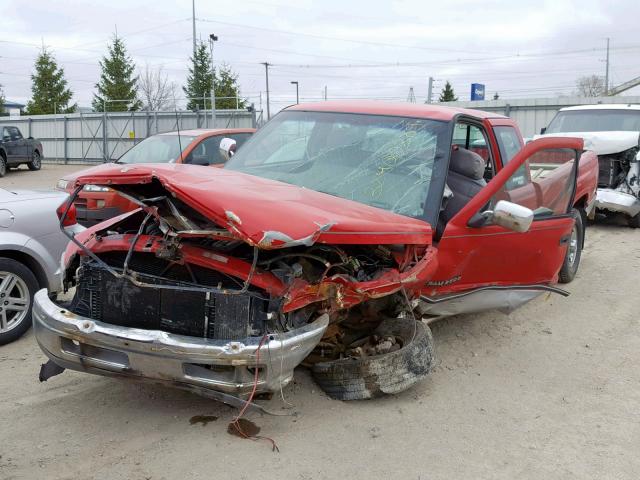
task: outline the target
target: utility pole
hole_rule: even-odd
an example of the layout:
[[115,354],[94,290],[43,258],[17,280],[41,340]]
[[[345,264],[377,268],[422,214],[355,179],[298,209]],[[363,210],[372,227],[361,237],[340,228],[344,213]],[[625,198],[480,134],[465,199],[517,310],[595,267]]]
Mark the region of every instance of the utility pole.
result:
[[265,66],[265,70],[266,90],[266,102],[267,116],[267,120],[271,119],[270,118],[270,111],[269,82],[268,71],[270,64],[266,62],[261,63]]
[[327,87],[325,84],[324,91],[324,99],[326,102],[327,98]]
[[299,104],[299,82],[297,81],[292,81],[289,83],[294,84],[295,84],[296,88],[296,104]]
[[432,104],[432,98],[433,84],[434,80],[433,77],[430,76],[428,79],[428,90],[426,103],[430,104],[431,102]]
[[192,33],[193,49],[193,53],[195,59],[196,51],[196,26],[195,5],[195,0],[192,0]]
[[215,94],[215,70],[214,65],[213,54],[214,42],[218,40],[218,37],[214,34],[209,34],[210,49],[211,71],[211,78],[212,82],[211,89],[211,98],[212,120],[212,124],[211,128],[215,128],[216,119]]
[[611,38],[607,37],[606,42],[607,46],[606,47],[606,61],[605,82],[605,95],[608,95],[609,91],[609,64],[610,66],[609,57],[609,51],[610,39]]

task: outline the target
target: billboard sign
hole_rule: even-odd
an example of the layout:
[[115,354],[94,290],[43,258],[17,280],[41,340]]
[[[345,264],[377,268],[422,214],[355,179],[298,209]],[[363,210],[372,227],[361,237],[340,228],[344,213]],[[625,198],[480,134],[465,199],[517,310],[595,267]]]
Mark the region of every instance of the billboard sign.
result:
[[480,100],[484,100],[485,98],[485,84],[473,83],[471,85],[471,98],[470,96],[471,101]]

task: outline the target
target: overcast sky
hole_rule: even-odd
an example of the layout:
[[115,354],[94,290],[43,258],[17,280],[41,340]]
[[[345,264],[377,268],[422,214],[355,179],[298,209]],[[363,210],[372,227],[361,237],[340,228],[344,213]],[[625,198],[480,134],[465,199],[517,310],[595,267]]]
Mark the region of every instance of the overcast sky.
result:
[[[640,40],[638,36],[639,0],[528,1],[458,0],[442,2],[414,1],[373,1],[298,0],[289,4],[284,0],[222,0],[212,1],[196,0],[197,36],[206,39],[211,32],[219,36],[214,53],[215,63],[227,62],[239,75],[242,94],[257,105],[266,101],[263,62],[269,62],[272,112],[295,101],[295,88],[290,82],[299,80],[301,101],[320,101],[325,85],[329,98],[374,98],[406,101],[411,86],[419,103],[426,99],[428,76],[436,78],[434,96],[449,78],[460,100],[468,100],[471,82],[486,83],[487,98],[498,92],[501,98],[546,97],[572,93],[577,76],[593,74],[604,75],[606,37],[611,37],[611,83],[615,85],[640,75]],[[138,67],[161,66],[178,86],[184,85],[192,43],[191,0],[64,0],[0,0],[0,81],[8,99],[25,103],[30,96],[30,75],[35,57],[43,43],[53,51],[74,93],[74,102],[89,107],[99,74],[99,62],[116,27]],[[626,94],[640,94],[639,87]],[[176,95],[184,96],[179,87]]]

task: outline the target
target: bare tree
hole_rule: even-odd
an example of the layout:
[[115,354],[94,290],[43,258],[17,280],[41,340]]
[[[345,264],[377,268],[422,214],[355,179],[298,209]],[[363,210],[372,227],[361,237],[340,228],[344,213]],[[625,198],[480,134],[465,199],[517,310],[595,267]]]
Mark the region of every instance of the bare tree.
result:
[[176,86],[174,82],[171,82],[161,66],[155,69],[146,64],[144,71],[140,72],[138,83],[144,110],[154,111],[155,110],[164,110],[173,106]]
[[601,96],[605,94],[605,88],[604,81],[602,77],[597,75],[592,75],[588,76],[583,76],[578,78],[576,82],[577,92],[578,96],[590,97],[594,97]]

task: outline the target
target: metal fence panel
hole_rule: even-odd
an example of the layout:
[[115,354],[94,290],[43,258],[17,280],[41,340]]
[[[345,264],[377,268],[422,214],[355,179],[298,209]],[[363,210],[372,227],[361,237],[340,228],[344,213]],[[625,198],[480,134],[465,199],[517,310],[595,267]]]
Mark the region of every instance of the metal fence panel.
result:
[[[30,136],[40,140],[43,145],[43,162],[48,163],[100,163],[116,159],[137,143],[151,135],[170,131],[191,129],[204,128],[211,128],[211,111],[184,111],[164,112],[128,112],[82,113],[51,115],[23,116],[18,118],[0,117],[0,128],[4,126],[17,126],[26,137]],[[244,110],[217,110],[215,128],[251,128],[256,126],[256,113]]]
[[640,96],[608,96],[606,97],[568,97],[494,100],[449,102],[443,105],[476,109],[498,113],[513,118],[518,124],[524,137],[531,137],[539,133],[541,128],[546,127],[560,108],[572,106],[592,104],[640,104]]

